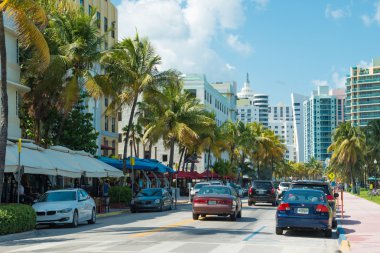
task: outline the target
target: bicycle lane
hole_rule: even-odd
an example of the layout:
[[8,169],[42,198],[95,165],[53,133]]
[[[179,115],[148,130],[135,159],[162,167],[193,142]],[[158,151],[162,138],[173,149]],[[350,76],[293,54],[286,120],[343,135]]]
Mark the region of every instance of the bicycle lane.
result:
[[338,222],[344,231],[344,235],[348,240],[351,252],[380,253],[380,205],[361,198],[346,192],[344,192],[344,213],[342,219],[340,212]]

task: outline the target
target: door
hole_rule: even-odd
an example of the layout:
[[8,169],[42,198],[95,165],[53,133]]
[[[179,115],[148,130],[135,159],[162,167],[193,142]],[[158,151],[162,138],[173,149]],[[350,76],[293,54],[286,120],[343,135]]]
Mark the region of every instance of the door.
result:
[[78,211],[79,221],[83,221],[87,220],[88,216],[88,214],[86,208],[86,197],[81,190],[79,190],[77,191],[78,199],[78,203],[77,207]]
[[85,201],[84,199],[85,207],[85,211],[87,219],[91,219],[92,215],[92,211],[93,207],[91,198],[90,197],[86,191],[84,190],[79,190],[82,192],[82,196],[83,194]]

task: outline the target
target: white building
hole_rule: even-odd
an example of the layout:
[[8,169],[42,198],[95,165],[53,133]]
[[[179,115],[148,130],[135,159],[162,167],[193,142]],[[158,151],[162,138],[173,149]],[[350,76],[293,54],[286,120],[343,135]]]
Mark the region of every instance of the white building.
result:
[[20,77],[19,54],[19,47],[17,37],[17,33],[14,25],[8,17],[4,14],[5,38],[7,58],[7,81],[8,103],[8,138],[21,138],[21,132],[19,115],[18,113],[20,100],[23,94],[31,90],[26,86],[20,84]]
[[303,162],[304,160],[304,119],[303,102],[307,100],[308,98],[309,97],[303,95],[292,93],[291,96],[292,111],[293,119],[294,141],[294,145],[296,156],[296,162]]

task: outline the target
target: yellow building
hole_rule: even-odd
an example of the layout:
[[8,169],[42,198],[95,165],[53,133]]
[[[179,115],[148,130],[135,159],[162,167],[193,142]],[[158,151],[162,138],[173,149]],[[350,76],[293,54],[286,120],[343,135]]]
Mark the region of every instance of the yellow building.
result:
[[[88,111],[93,114],[94,126],[99,135],[97,140],[98,148],[97,155],[108,156],[113,156],[117,155],[118,145],[118,134],[117,113],[110,115],[105,115],[105,111],[112,99],[106,97],[102,97],[98,100],[90,99],[88,102]],[[82,9],[89,14],[96,12],[97,18],[99,20],[98,27],[101,35],[108,33],[105,40],[103,49],[111,48],[117,41],[118,35],[118,26],[117,21],[118,19],[117,10],[110,0],[74,0]]]

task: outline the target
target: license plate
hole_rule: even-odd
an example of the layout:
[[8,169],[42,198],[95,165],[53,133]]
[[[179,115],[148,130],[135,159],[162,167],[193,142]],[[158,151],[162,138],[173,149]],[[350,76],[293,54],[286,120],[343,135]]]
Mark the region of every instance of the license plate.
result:
[[298,208],[297,211],[298,214],[309,214],[309,209],[307,208]]
[[265,194],[266,191],[264,190],[260,190],[259,189],[258,194]]
[[208,204],[211,205],[216,205],[216,201],[208,201]]

